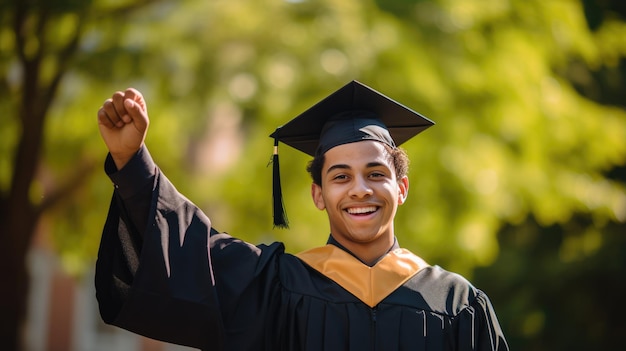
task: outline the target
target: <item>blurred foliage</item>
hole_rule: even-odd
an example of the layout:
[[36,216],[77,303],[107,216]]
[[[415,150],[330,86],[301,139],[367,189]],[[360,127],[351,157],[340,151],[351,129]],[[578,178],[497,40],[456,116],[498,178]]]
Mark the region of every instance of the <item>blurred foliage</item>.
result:
[[[492,297],[513,349],[589,349],[603,340],[616,340],[620,322],[609,316],[623,279],[626,255],[623,234],[626,217],[626,124],[625,101],[626,11],[619,1],[531,0],[403,0],[387,1],[340,0],[273,0],[155,1],[93,0],[89,2],[58,1],[58,20],[48,33],[49,46],[61,41],[84,18],[82,42],[46,122],[45,152],[39,184],[33,184],[32,198],[45,196],[46,184],[63,178],[82,163],[101,163],[106,153],[94,120],[97,109],[113,92],[133,85],[144,93],[152,121],[147,144],[156,161],[178,188],[208,213],[215,227],[252,242],[282,240],[292,252],[325,243],[328,232],[325,215],[312,206],[305,167],[309,158],[283,146],[280,151],[284,193],[291,229],[286,231],[271,229],[271,171],[266,166],[274,146],[268,136],[274,129],[352,79],[357,79],[431,118],[438,124],[405,145],[412,162],[409,200],[399,211],[395,227],[400,243],[433,263],[469,276]],[[58,249],[70,271],[79,272],[92,264],[112,188],[99,168],[82,188],[48,214]],[[11,155],[20,131],[14,113],[20,85],[9,26],[0,27],[0,63],[2,78],[0,101],[0,186],[3,192],[10,186]],[[575,342],[571,334],[582,328],[586,342]]]

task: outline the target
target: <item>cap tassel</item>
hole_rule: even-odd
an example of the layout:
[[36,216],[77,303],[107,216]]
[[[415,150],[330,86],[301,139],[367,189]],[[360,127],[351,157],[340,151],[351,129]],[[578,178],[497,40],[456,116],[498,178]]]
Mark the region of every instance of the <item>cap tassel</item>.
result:
[[274,227],[284,228],[288,228],[288,222],[285,210],[284,209],[280,176],[279,164],[278,151],[278,138],[275,138],[273,155],[272,156],[271,162],[273,166],[273,190],[272,188],[273,196],[273,221]]

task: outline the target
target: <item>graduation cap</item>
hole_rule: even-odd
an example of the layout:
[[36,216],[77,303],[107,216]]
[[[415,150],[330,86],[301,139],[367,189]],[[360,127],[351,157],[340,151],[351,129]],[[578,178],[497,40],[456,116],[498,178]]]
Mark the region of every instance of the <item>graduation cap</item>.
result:
[[282,126],[277,128],[270,136],[274,139],[274,153],[272,158],[273,168],[273,194],[274,226],[283,227],[288,227],[286,215],[283,206],[278,157],[278,145],[279,141],[312,156],[321,155],[335,146],[365,140],[374,140],[382,142],[394,148],[398,146],[434,124],[431,120],[365,85],[357,81],[352,81],[347,84]]

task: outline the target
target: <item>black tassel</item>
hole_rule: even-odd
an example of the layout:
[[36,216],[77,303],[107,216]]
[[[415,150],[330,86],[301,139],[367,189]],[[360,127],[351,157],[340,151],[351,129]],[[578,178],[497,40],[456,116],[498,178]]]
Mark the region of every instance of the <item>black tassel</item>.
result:
[[274,146],[274,150],[271,161],[273,165],[273,221],[274,227],[284,228],[288,228],[288,222],[283,202],[281,183],[280,178],[280,174],[278,152],[278,138],[275,138]]

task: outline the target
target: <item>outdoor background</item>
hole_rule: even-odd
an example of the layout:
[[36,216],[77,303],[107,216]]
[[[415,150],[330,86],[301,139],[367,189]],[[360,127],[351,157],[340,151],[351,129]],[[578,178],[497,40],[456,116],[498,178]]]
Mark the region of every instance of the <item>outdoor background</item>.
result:
[[[409,199],[399,210],[395,228],[400,243],[431,263],[463,274],[490,296],[512,350],[602,350],[624,343],[626,278],[626,2],[619,0],[170,0],[0,0],[0,266],[4,272],[0,298],[0,348],[4,350],[62,349],[51,341],[59,333],[34,332],[29,317],[40,304],[35,294],[31,253],[44,247],[64,277],[92,295],[93,266],[112,188],[102,169],[106,149],[97,129],[96,111],[117,90],[134,87],[144,92],[151,121],[147,144],[156,162],[175,185],[211,217],[215,227],[251,242],[285,241],[289,253],[324,244],[328,234],[325,215],[312,205],[305,168],[308,157],[286,147],[281,148],[282,182],[291,230],[271,228],[271,168],[267,167],[272,151],[271,131],[354,78],[436,121],[436,125],[404,145],[411,158]],[[60,305],[47,306],[49,325],[75,324]]]

